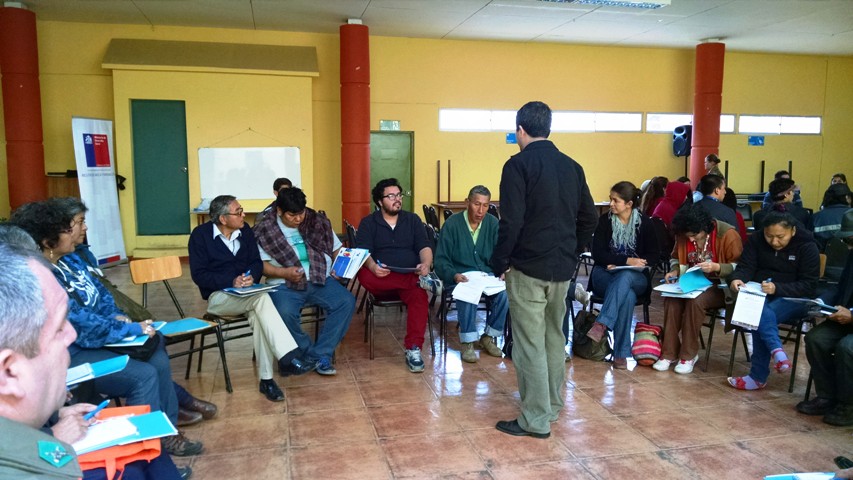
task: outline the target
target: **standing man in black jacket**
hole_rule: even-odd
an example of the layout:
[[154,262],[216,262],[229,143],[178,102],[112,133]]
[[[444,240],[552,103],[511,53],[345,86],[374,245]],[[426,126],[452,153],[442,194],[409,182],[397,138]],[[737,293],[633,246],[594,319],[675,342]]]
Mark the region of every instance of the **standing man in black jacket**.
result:
[[562,322],[566,312],[565,299],[578,256],[578,248],[589,243],[597,222],[596,210],[581,166],[554,146],[547,138],[550,134],[551,110],[546,104],[537,101],[527,103],[516,114],[516,136],[521,152],[511,157],[504,166],[500,185],[501,217],[497,243],[491,261],[494,272],[505,272],[513,329],[513,360],[516,369],[522,405],[521,415],[515,420],[498,422],[495,428],[507,434],[543,438],[550,437],[550,422],[556,420],[563,405],[562,389],[565,378],[565,338],[562,331]]

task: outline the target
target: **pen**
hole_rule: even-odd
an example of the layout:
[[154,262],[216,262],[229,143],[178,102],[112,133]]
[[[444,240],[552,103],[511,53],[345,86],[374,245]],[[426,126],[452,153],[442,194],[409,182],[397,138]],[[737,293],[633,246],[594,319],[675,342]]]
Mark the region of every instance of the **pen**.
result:
[[677,282],[678,278],[679,277],[673,277],[668,280],[666,279],[661,279],[659,283],[673,283]]
[[251,276],[251,270],[250,269],[248,270],[244,273],[244,276]]
[[108,405],[110,401],[111,400],[107,399],[102,402],[92,411],[84,415],[83,419],[88,421],[89,420],[90,420],[98,413]]
[[772,278],[767,278],[767,279],[762,282],[764,283],[768,283],[772,282]]

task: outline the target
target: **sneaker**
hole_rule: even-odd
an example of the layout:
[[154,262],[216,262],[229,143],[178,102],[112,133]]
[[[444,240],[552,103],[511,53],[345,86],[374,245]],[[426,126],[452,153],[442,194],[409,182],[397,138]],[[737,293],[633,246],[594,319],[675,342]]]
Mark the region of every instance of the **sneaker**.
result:
[[416,373],[424,371],[424,363],[421,357],[421,353],[420,348],[416,347],[410,349],[406,349],[406,364],[411,373]]
[[698,353],[693,359],[689,360],[680,360],[674,369],[675,373],[682,374],[688,374],[692,372],[695,364],[698,359]]
[[668,371],[668,370],[673,362],[673,361],[661,358],[652,365],[652,368],[657,371]]
[[473,342],[469,342],[467,343],[462,343],[461,359],[465,362],[470,363],[475,363],[479,360],[475,351]]
[[176,467],[179,475],[180,480],[185,480],[189,479],[192,475],[192,471],[191,467],[187,466],[182,466],[184,467]]
[[496,345],[496,341],[495,337],[490,336],[484,333],[480,338],[479,343],[483,350],[484,350],[491,356],[500,358],[502,356],[502,352],[500,348]]
[[167,452],[173,456],[193,456],[201,453],[204,447],[202,441],[194,441],[190,440],[184,436],[183,432],[179,430],[177,434],[172,436],[162,438],[162,446]]
[[576,283],[574,295],[574,299],[580,303],[585,307],[588,306],[590,300],[591,294],[585,290],[582,284]]
[[321,375],[328,376],[336,375],[336,370],[327,357],[321,357],[317,362],[315,369],[317,373]]

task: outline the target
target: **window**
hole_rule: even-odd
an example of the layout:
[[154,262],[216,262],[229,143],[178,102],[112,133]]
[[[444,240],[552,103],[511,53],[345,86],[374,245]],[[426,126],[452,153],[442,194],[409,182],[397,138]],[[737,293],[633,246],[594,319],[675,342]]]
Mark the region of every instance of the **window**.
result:
[[[588,112],[552,111],[552,132],[642,132],[642,113],[635,113]],[[444,109],[439,109],[439,131],[457,131],[478,132],[495,131],[510,132],[515,131],[516,111],[504,110]]]
[[[682,125],[690,125],[694,122],[692,114],[669,113],[648,113],[646,116],[646,133],[672,133],[675,127]],[[720,118],[720,133],[734,133],[735,115],[729,114],[723,114]]]
[[766,134],[821,134],[821,117],[791,116],[770,116],[748,115],[740,115],[738,125],[738,132],[743,133]]

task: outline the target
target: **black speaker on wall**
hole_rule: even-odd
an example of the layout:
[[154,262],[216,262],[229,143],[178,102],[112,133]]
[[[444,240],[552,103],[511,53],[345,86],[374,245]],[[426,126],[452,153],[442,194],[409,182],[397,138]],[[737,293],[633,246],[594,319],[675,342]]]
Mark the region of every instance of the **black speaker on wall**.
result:
[[673,154],[678,157],[689,156],[691,148],[692,125],[682,125],[675,128],[673,132]]

